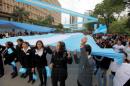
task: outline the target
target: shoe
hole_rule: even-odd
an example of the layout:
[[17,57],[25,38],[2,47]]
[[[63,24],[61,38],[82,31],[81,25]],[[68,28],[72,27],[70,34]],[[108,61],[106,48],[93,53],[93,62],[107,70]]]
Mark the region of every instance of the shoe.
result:
[[23,74],[23,78],[26,78],[28,75],[27,74]]
[[12,72],[11,75],[14,75],[15,73],[16,72]]
[[0,74],[0,78],[4,76],[4,74]]
[[18,76],[18,73],[14,73],[11,78],[13,79],[14,78]]
[[28,80],[28,84],[29,83],[33,80]]
[[32,80],[32,84],[36,83],[35,82],[35,80]]
[[24,76],[24,74],[21,74],[20,77],[23,78]]
[[41,83],[39,86],[43,86],[45,85]]

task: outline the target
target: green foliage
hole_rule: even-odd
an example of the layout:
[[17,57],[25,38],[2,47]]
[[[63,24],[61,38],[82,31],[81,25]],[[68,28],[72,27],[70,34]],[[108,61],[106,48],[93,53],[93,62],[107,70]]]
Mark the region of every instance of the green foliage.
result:
[[105,0],[101,3],[96,5],[94,12],[95,15],[100,15],[104,16],[105,13],[108,17],[109,16],[113,14],[113,13],[117,13],[117,14],[121,12],[125,9],[125,3],[124,5],[123,0]]
[[130,30],[128,29],[126,24],[127,20],[128,19],[122,19],[124,20],[115,21],[110,25],[109,30],[110,33],[114,33],[123,34],[129,34],[130,32]]
[[[113,15],[114,15],[114,13],[118,14],[119,17],[120,15],[120,14],[125,8],[125,3],[124,5],[123,0],[105,0],[101,3],[96,5],[96,7],[95,7],[93,15],[97,17],[100,15],[102,18],[101,19],[101,23],[105,23],[107,26],[108,28],[110,24],[114,21],[115,21],[115,19]],[[104,21],[103,19],[104,17]],[[100,22],[100,19],[99,20]]]
[[92,32],[94,29],[94,24],[96,23],[93,22],[91,23],[85,23],[84,25],[85,29],[84,30],[86,29],[88,32],[92,33]]

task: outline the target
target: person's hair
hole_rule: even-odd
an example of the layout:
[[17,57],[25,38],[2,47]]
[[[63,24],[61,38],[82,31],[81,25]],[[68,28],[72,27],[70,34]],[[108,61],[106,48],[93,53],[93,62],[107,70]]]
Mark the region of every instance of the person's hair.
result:
[[14,46],[13,42],[8,41],[6,44],[8,45],[8,48],[10,48]]
[[17,41],[24,42],[23,39],[19,38],[18,40],[17,38]]
[[64,42],[60,41],[58,43],[60,44],[60,48],[59,52],[63,52],[66,51],[66,46]]
[[26,44],[26,45],[30,46],[28,42],[25,41],[21,44]]
[[37,47],[38,49],[37,44],[40,43],[42,44],[42,48],[44,48],[44,45],[42,41],[40,40],[39,39],[36,43],[35,47],[37,50]]

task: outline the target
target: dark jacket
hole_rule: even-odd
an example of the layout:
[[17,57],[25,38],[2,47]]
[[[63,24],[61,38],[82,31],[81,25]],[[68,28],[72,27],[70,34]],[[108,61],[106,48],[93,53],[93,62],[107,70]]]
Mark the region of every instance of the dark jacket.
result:
[[88,59],[88,56],[91,52],[91,46],[89,45],[85,45],[81,48],[80,49],[80,54],[81,52],[80,57],[79,70],[78,81],[81,85],[82,86],[92,86],[92,74],[93,74],[91,61],[92,60]]
[[32,56],[32,52],[31,48],[29,49],[28,49],[25,53],[22,49],[19,54],[20,54],[19,60],[21,65],[23,66],[21,67],[25,67],[28,68],[29,66],[29,68],[33,66]]
[[15,61],[16,55],[16,49],[13,47],[9,48],[8,48],[3,51],[3,53],[2,53],[5,59],[4,63],[7,64],[11,64],[12,61]]
[[1,45],[0,46],[0,65],[3,64],[2,57],[2,52],[4,51],[5,47]]
[[72,58],[68,59],[68,56],[67,51],[61,52],[55,52],[57,51],[53,52],[52,59],[51,58],[51,63],[55,64],[53,65],[52,74],[52,78],[60,81],[61,80],[66,80],[67,78],[68,73],[67,72],[67,63],[71,64],[72,62]]
[[52,54],[52,49],[51,51],[50,47],[46,47],[43,49],[43,53],[40,57],[36,52],[36,48],[34,48],[32,52],[33,56],[32,58],[33,60],[34,65],[32,66],[37,67],[43,67],[47,66],[47,62],[46,55],[49,54],[47,53]]
[[19,62],[20,54],[22,47],[21,45],[16,45],[16,50],[17,58],[17,62],[18,60]]

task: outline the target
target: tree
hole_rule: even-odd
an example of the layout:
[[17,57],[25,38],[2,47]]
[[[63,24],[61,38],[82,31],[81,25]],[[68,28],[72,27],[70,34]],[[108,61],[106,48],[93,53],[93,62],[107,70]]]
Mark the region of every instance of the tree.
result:
[[28,19],[29,15],[29,12],[27,10],[26,12],[24,8],[15,7],[17,8],[13,11],[12,16],[13,16],[13,20],[20,22],[23,22],[28,20],[29,18]]
[[62,31],[63,33],[64,30],[63,25],[60,23],[57,25],[56,26],[57,31]]
[[115,21],[111,24],[109,28],[109,32],[112,33],[125,34],[129,34],[130,32],[130,31],[127,27],[126,22],[127,24],[127,19],[123,19],[121,20]]
[[89,33],[92,33],[94,30],[94,24],[96,23],[93,22],[91,23],[85,23],[84,25],[85,29],[84,30],[86,29]]
[[118,14],[118,18],[119,17],[121,12],[125,9],[125,3],[124,5],[123,0],[105,0],[101,3],[96,5],[96,7],[95,7],[93,15],[95,15],[97,17],[100,15],[103,19],[104,17],[105,23],[107,26],[108,28],[111,22],[112,23],[114,20],[115,22],[114,16],[113,16],[115,13]]

